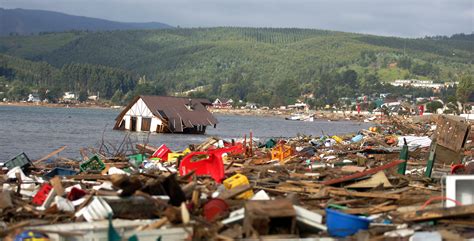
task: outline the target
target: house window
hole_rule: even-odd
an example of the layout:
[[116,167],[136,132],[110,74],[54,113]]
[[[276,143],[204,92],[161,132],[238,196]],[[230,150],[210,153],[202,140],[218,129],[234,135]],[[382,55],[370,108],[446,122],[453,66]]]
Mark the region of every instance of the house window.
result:
[[186,108],[190,111],[193,111],[194,109],[194,105],[193,107],[192,101],[190,98],[187,104],[185,104]]

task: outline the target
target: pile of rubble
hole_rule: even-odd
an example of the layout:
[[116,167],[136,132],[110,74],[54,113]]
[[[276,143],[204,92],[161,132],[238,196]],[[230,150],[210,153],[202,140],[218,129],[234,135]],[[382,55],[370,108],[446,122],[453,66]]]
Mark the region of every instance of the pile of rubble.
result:
[[[309,239],[324,238],[328,240],[348,237],[360,240],[378,239],[443,240],[474,238],[474,195],[473,133],[470,123],[441,116],[434,120],[416,123],[406,120],[394,119],[355,134],[343,136],[299,136],[288,139],[272,139],[261,142],[251,136],[238,140],[225,140],[211,138],[199,145],[191,145],[181,152],[174,152],[164,145],[157,147],[142,144],[135,147],[134,153],[126,153],[116,148],[113,155],[103,150],[80,150],[85,160],[79,161],[62,158],[51,160],[62,148],[36,161],[32,161],[23,153],[4,163],[0,207],[1,218],[0,235],[4,240],[157,240],[157,238],[178,240],[239,239]],[[119,146],[130,145],[125,142]]]

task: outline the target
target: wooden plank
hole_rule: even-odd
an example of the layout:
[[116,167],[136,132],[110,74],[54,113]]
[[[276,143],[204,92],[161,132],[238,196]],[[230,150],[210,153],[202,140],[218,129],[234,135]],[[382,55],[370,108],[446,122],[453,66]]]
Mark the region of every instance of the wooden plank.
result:
[[328,193],[340,196],[362,197],[373,198],[392,199],[396,199],[396,200],[400,199],[401,195],[397,194],[392,194],[376,192],[361,192],[342,190],[336,189],[332,189],[328,191],[330,192]]
[[351,208],[342,210],[342,212],[350,214],[374,214],[387,212],[392,211],[397,209],[399,207],[396,205],[389,205],[387,206],[376,207],[362,208]]
[[62,146],[64,147],[61,147],[52,152],[41,158],[33,162],[40,162],[46,160],[55,155],[59,153],[64,150],[67,146]]
[[52,185],[58,196],[63,196],[65,192],[64,188],[59,177],[60,176],[56,176],[50,180],[50,182]]
[[281,190],[286,192],[290,192],[307,193],[316,193],[320,192],[320,190],[319,188],[303,187],[299,187],[288,185],[280,185],[276,187],[277,190]]
[[330,185],[339,183],[343,182],[362,177],[369,175],[374,174],[380,171],[396,166],[401,163],[405,162],[405,160],[396,160],[387,164],[374,168],[370,169],[366,171],[357,173],[339,178],[335,179],[328,180],[321,183],[321,184],[326,185]]
[[424,221],[445,218],[450,218],[462,216],[470,216],[474,215],[474,204],[470,205],[458,206],[449,208],[433,209],[417,211],[413,211],[400,214],[400,218],[405,221]]
[[456,120],[443,115],[438,117],[437,127],[435,132],[436,138],[438,144],[456,152],[459,152],[464,145],[466,141],[469,131],[470,126],[467,122],[463,121]]
[[144,153],[153,154],[158,148],[153,146],[141,144],[137,144],[136,147],[140,152],[140,153]]
[[286,183],[295,185],[300,186],[306,186],[315,188],[319,188],[324,186],[325,185],[320,184],[310,181],[301,181],[287,180]]
[[383,187],[387,188],[392,186],[388,179],[383,171],[379,171],[381,172],[378,172],[368,179],[357,182],[347,186],[344,187],[349,188],[372,188],[376,187],[380,185],[383,185]]
[[444,164],[448,165],[455,164],[460,164],[462,160],[463,157],[462,152],[456,152],[445,147],[441,145],[437,145],[435,153],[435,163],[440,164]]

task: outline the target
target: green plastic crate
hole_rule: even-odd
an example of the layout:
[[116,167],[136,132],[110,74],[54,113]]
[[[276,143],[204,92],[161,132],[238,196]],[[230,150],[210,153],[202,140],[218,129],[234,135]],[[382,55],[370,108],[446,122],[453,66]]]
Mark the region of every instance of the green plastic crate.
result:
[[94,156],[87,161],[81,164],[80,165],[80,170],[81,172],[92,171],[101,171],[105,169],[105,165],[100,159],[98,156]]
[[4,166],[5,166],[9,169],[11,169],[18,166],[18,167],[23,168],[31,165],[32,164],[30,160],[24,152],[20,154],[6,162],[5,162]]
[[144,160],[145,160],[146,156],[142,154],[135,154],[133,155],[129,155],[128,158],[129,158],[131,163],[135,166],[137,167],[141,165]]

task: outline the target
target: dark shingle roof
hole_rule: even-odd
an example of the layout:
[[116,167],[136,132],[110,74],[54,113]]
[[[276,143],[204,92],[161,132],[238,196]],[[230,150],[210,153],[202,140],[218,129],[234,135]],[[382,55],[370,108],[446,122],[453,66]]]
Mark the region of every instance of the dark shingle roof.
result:
[[[191,128],[196,125],[201,125],[205,126],[214,125],[218,123],[217,119],[206,109],[202,102],[202,99],[193,99],[180,97],[158,96],[140,96],[132,102],[136,102],[140,98],[144,101],[153,114],[162,119],[167,120],[169,124],[169,128],[173,131],[181,132],[185,127]],[[130,108],[126,108],[124,111],[128,110]]]

